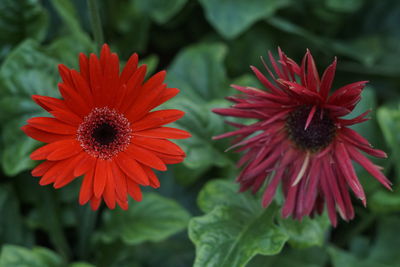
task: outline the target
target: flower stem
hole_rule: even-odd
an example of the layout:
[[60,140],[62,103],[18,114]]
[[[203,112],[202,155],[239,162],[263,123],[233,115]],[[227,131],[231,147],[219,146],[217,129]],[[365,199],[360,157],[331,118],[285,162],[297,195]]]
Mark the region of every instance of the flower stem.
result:
[[79,215],[81,219],[80,222],[80,226],[78,230],[78,237],[79,235],[78,244],[78,255],[81,260],[88,260],[90,251],[90,243],[93,232],[94,231],[97,217],[97,211],[95,211],[91,210],[89,205],[84,205],[86,206],[81,206],[79,209]]
[[100,52],[102,44],[103,46],[104,40],[102,28],[101,21],[98,4],[97,0],[87,0],[89,10],[90,18],[91,25],[94,38]]

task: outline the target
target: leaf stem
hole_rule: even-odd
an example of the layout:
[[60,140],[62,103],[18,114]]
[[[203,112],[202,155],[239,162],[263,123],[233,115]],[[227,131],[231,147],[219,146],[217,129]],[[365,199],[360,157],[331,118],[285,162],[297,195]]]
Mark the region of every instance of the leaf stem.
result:
[[87,0],[89,12],[92,31],[94,38],[100,52],[102,44],[103,46],[104,40],[101,21],[98,4],[97,0]]

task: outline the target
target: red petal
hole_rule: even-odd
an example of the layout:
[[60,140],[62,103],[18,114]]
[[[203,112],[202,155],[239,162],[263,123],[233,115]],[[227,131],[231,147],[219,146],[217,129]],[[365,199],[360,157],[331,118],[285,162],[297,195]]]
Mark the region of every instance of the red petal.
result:
[[96,162],[97,160],[93,157],[87,154],[86,155],[81,161],[76,164],[73,172],[74,176],[80,176],[90,171],[90,170],[94,170],[96,166]]
[[51,133],[66,135],[75,135],[77,130],[77,128],[73,126],[64,123],[54,118],[46,117],[35,117],[28,120],[27,121],[28,124],[33,127],[37,129]]
[[94,196],[93,195],[90,201],[91,209],[93,210],[97,210],[99,207],[101,203],[101,198],[97,198]]
[[332,86],[333,81],[335,74],[336,67],[337,61],[336,56],[332,64],[326,68],[325,72],[323,74],[320,89],[320,93],[323,99],[326,100],[329,94],[329,92]]
[[345,146],[343,143],[337,143],[335,151],[336,151],[335,156],[337,163],[338,161],[338,166],[346,179],[348,184],[358,198],[360,198],[365,206],[366,204],[366,199],[364,191],[358,179]]
[[104,191],[104,189],[106,185],[108,170],[108,161],[104,160],[97,159],[96,166],[96,168],[94,176],[94,196],[97,198],[101,198],[102,195]]
[[85,80],[88,81],[89,81],[90,77],[89,76],[89,64],[88,59],[86,55],[82,53],[79,54],[79,59],[80,73]]
[[[66,139],[68,140],[63,140],[51,143],[43,146],[31,153],[30,157],[34,160],[42,160],[48,158],[50,154],[59,150],[62,157],[65,153],[63,152],[66,151],[66,154],[72,156],[75,154],[79,153],[81,151],[80,146],[78,150],[77,148],[76,150],[77,141],[75,139]],[[57,154],[56,152],[55,158],[57,158]],[[70,148],[73,147],[72,151]],[[56,160],[58,159],[54,159],[52,160]]]
[[83,179],[80,190],[79,201],[80,205],[84,205],[86,203],[92,198],[93,194],[93,182],[95,170],[94,169],[90,169]]
[[123,84],[127,82],[131,77],[134,73],[136,71],[138,63],[138,56],[135,52],[129,59],[124,68],[121,74],[120,79],[121,84]]
[[150,183],[148,178],[142,167],[138,164],[136,160],[132,159],[128,154],[124,152],[120,152],[116,158],[116,161],[118,165],[121,169],[129,178],[133,179],[136,183],[147,186]]
[[71,143],[70,140],[61,141],[57,142],[58,144],[57,148],[47,156],[47,159],[53,161],[66,159],[75,155],[82,151],[82,149],[78,141],[74,140]]
[[159,139],[146,138],[135,136],[132,140],[133,143],[142,147],[155,151],[167,154],[182,156],[185,155],[184,151],[178,146],[170,141],[169,140]]
[[54,134],[44,131],[35,128],[28,125],[24,126],[20,128],[25,132],[25,134],[31,137],[32,138],[45,143],[50,143],[62,140],[75,138],[75,135],[64,135]]
[[178,128],[162,127],[157,127],[159,128],[154,128],[152,129],[135,132],[134,131],[133,135],[138,136],[154,138],[165,139],[169,138],[172,139],[183,139],[191,137],[191,134],[183,130],[177,129]]
[[68,109],[67,108],[65,104],[64,101],[56,98],[45,96],[36,95],[32,95],[32,99],[40,106],[47,111],[60,110]]
[[154,188],[158,188],[160,187],[160,183],[156,175],[152,169],[146,166],[143,166],[143,168],[149,178],[150,182],[150,186]]
[[43,176],[55,163],[55,162],[48,161],[44,161],[33,169],[31,173],[32,176],[37,177]]
[[109,209],[114,209],[116,204],[115,185],[115,184],[112,171],[110,164],[109,163],[107,170],[107,180],[106,185],[104,191],[103,197],[106,204]]
[[164,110],[154,111],[149,113],[142,119],[136,122],[132,123],[132,128],[134,131],[138,131],[155,128],[159,127],[163,125],[168,124],[177,120],[183,117],[184,116],[184,112],[179,110],[169,109],[171,110]]
[[139,185],[130,179],[126,179],[127,183],[128,193],[134,200],[139,202],[142,201],[142,193],[140,188]]
[[59,90],[66,104],[70,110],[81,117],[83,117],[87,115],[91,110],[89,106],[87,101],[76,91],[70,87],[69,87],[65,84],[60,83],[59,85],[58,83]]
[[163,171],[167,170],[167,168],[163,161],[154,154],[148,150],[147,150],[133,144],[129,146],[129,147],[125,152],[132,158],[133,158],[142,163],[152,168],[154,168],[158,170]]
[[350,154],[351,158],[363,167],[373,176],[388,189],[391,190],[391,181],[387,179],[383,173],[379,170],[378,166],[374,165],[372,162],[356,149],[350,146],[348,146],[348,150]]
[[120,169],[114,161],[112,161],[111,164],[111,168],[115,184],[116,188],[116,192],[118,197],[121,201],[123,203],[127,202],[127,180],[126,182],[127,177],[126,176]]

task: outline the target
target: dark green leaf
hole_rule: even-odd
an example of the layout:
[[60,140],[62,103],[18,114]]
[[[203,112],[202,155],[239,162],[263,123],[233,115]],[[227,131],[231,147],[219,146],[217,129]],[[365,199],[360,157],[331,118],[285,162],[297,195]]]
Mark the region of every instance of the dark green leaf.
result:
[[351,253],[335,247],[330,247],[328,251],[331,257],[332,261],[334,267],[354,267],[358,266],[379,267],[397,266],[400,260],[400,256],[398,252],[398,248],[400,245],[400,240],[397,236],[398,232],[399,219],[394,217],[381,219],[378,226],[376,237],[369,248],[369,250],[364,257],[359,257]]
[[127,211],[118,210],[105,212],[104,221],[105,226],[100,236],[104,242],[109,242],[120,239],[127,244],[139,244],[146,241],[151,241],[155,242],[163,240],[185,228],[191,215],[174,201],[150,192],[149,194],[144,194],[142,202],[132,203],[130,209]]
[[257,199],[246,194],[240,194],[236,193],[238,187],[231,182],[216,180],[207,184],[200,194],[198,200],[200,208],[204,211],[209,211],[206,215],[192,219],[189,225],[189,237],[196,246],[196,258],[194,266],[210,266],[226,267],[245,266],[248,261],[257,254],[268,255],[273,255],[279,253],[288,238],[287,234],[274,223],[274,218],[277,211],[277,206],[272,206],[267,209],[262,209],[260,204]]
[[52,251],[45,248],[39,247],[35,247],[31,250],[26,248],[12,245],[4,245],[1,252],[0,259],[0,267],[16,267],[14,266],[22,267],[57,267],[61,266],[65,264],[61,258],[56,254]]
[[70,0],[51,0],[52,5],[56,10],[62,19],[64,25],[68,28],[69,32],[74,38],[69,39],[75,39],[75,44],[86,47],[88,49],[94,49],[95,47],[87,34],[83,30],[80,25],[80,22],[75,9],[73,5]]
[[171,0],[167,1],[163,0],[134,0],[135,6],[139,12],[149,15],[153,20],[160,24],[166,23],[169,20],[177,13],[181,10],[187,1],[188,0]]
[[237,37],[241,33],[249,28],[252,24],[261,19],[272,15],[280,8],[287,5],[289,1],[281,0],[255,0],[251,1],[231,0],[226,0],[222,1],[218,0],[199,0],[205,10],[206,16],[208,20],[223,37],[230,39]]
[[205,100],[209,101],[216,98],[221,98],[225,96],[228,85],[225,68],[223,64],[227,51],[226,46],[220,43],[204,43],[202,44],[194,45],[187,48],[180,52],[176,57],[169,68],[168,75],[168,82],[169,86],[176,87],[181,89],[181,95],[186,97],[196,102]]
[[0,52],[3,53],[10,48],[6,46],[13,46],[24,40],[26,38],[31,38],[40,40],[44,39],[47,28],[48,20],[47,12],[42,7],[39,0],[21,0],[17,1],[13,0],[2,0],[0,3]]
[[4,147],[2,151],[2,165],[5,172],[9,175],[14,175],[33,166],[28,156],[37,143],[23,134],[19,127],[24,125],[27,118],[37,115],[41,113],[40,107],[34,105],[30,97],[34,94],[56,96],[57,68],[57,62],[53,59],[45,54],[36,42],[31,40],[27,40],[15,49],[6,59],[0,69],[0,85],[2,88],[1,94],[3,103],[0,108],[1,117],[5,116],[3,122],[4,126],[2,140]]
[[294,267],[292,266],[301,267],[321,267],[325,266],[328,259],[328,255],[323,248],[316,247],[312,247],[307,249],[293,249],[289,247],[285,247],[282,252],[277,255],[271,256],[257,256],[247,265],[253,267]]
[[289,242],[293,247],[298,248],[305,248],[315,246],[322,246],[326,238],[325,234],[330,225],[329,219],[325,216],[321,216],[313,219],[306,217],[300,222],[295,220],[289,219],[281,219],[280,224],[289,236]]
[[32,242],[32,238],[31,233],[27,229],[23,222],[23,218],[20,213],[19,202],[17,198],[14,190],[9,186],[4,185],[0,187],[0,245],[5,243],[18,244],[29,244]]

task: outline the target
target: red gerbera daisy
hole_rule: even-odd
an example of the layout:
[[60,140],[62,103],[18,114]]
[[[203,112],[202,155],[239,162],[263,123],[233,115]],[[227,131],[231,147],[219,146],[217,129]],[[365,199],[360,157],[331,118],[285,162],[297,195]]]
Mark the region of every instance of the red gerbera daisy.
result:
[[391,183],[381,172],[380,167],[373,164],[360,150],[372,156],[384,158],[386,154],[382,150],[373,149],[367,140],[348,127],[367,120],[368,111],[352,119],[341,118],[350,113],[360,99],[361,91],[367,82],[363,81],[350,84],[340,88],[329,95],[336,67],[336,58],[320,78],[313,58],[308,49],[300,66],[286,56],[279,48],[279,59],[278,64],[269,52],[269,56],[275,75],[263,61],[264,65],[270,76],[270,81],[255,67],[250,67],[262,84],[266,87],[267,91],[251,87],[231,86],[244,94],[226,98],[234,103],[233,107],[213,109],[215,113],[226,116],[258,119],[256,123],[249,125],[230,122],[237,130],[214,137],[217,139],[236,136],[233,147],[245,153],[237,165],[243,168],[237,179],[241,186],[240,192],[251,188],[253,192],[257,192],[267,180],[267,185],[261,202],[265,208],[270,204],[281,182],[285,200],[282,209],[282,217],[291,216],[296,219],[322,212],[325,202],[332,225],[337,225],[336,209],[344,220],[350,220],[355,216],[348,189],[349,187],[366,206],[366,198],[351,161],[358,163],[387,188],[391,190]]
[[164,81],[166,71],[159,72],[145,82],[146,65],[138,66],[138,57],[136,53],[131,56],[122,72],[120,73],[118,56],[110,51],[109,47],[105,44],[102,49],[100,59],[92,53],[89,58],[81,53],[79,58],[80,72],[69,69],[63,65],[59,65],[59,71],[62,78],[59,88],[63,100],[45,96],[33,96],[34,101],[54,117],[37,117],[29,119],[22,129],[29,136],[46,144],[30,154],[33,160],[45,160],[32,171],[33,176],[42,177],[39,184],[44,185],[54,183],[55,188],[63,187],[79,176],[84,175],[80,192],[79,201],[82,206],[89,201],[93,210],[97,210],[103,198],[109,208],[113,209],[117,203],[123,210],[128,208],[127,194],[137,201],[143,199],[139,185],[155,187],[159,187],[160,183],[152,169],[166,171],[166,164],[173,164],[182,162],[186,154],[177,146],[166,138],[178,139],[190,137],[190,134],[182,130],[162,126],[180,119],[185,114],[179,110],[152,110],[177,94],[179,90],[175,88],[168,88]]

